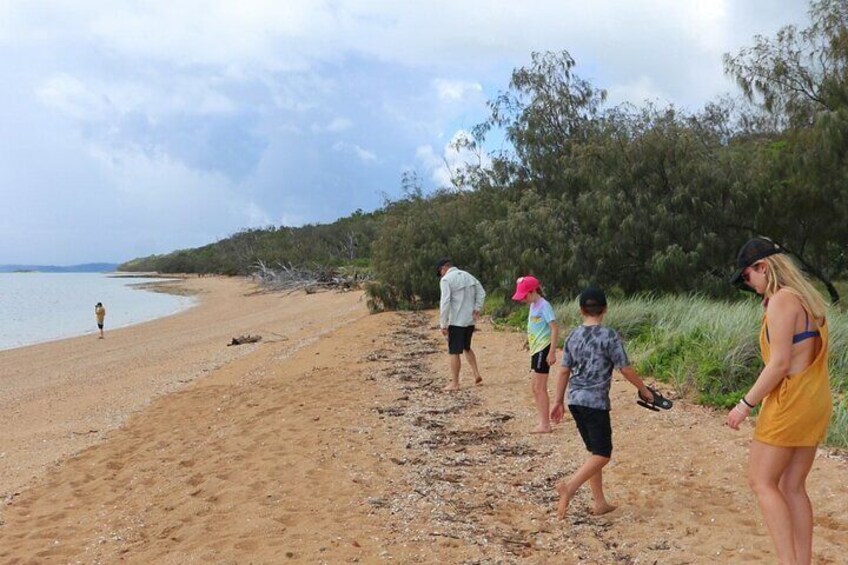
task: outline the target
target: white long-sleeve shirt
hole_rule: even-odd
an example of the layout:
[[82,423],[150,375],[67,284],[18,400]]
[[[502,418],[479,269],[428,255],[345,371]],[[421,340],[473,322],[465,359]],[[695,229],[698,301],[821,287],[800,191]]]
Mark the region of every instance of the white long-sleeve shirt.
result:
[[440,280],[441,297],[440,306],[440,328],[446,328],[450,325],[464,327],[475,325],[474,312],[482,309],[486,294],[480,282],[472,275],[455,267],[451,267]]

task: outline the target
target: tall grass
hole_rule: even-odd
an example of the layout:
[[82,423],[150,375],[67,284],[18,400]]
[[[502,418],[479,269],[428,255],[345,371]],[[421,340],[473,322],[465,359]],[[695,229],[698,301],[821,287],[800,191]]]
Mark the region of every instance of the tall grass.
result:
[[[631,360],[638,372],[670,384],[679,392],[705,405],[727,408],[734,406],[753,383],[762,368],[758,342],[762,309],[757,300],[728,303],[697,296],[638,296],[611,301],[604,323],[616,329],[625,339]],[[831,385],[834,395],[834,413],[827,441],[828,445],[848,447],[848,314],[835,308],[829,312]],[[557,316],[566,330],[581,323],[576,301],[556,305]]]

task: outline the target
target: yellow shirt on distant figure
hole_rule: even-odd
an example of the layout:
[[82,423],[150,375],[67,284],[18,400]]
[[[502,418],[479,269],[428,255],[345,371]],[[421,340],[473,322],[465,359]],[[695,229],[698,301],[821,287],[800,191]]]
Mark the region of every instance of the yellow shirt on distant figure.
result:
[[95,308],[95,312],[97,321],[98,324],[102,324],[104,321],[106,313],[106,311],[105,307],[101,306]]
[[[820,335],[820,347],[812,363],[799,373],[788,375],[766,396],[756,422],[754,439],[766,444],[783,447],[809,447],[818,445],[825,439],[832,411],[832,398],[829,381],[828,360],[828,326],[826,320],[819,329]],[[768,362],[770,355],[766,316],[764,314],[760,338],[761,353],[764,363]]]

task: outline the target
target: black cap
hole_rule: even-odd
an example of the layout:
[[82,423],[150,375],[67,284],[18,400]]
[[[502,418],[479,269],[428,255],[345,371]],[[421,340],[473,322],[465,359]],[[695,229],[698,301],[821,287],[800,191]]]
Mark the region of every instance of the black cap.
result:
[[601,289],[593,287],[588,287],[579,295],[579,304],[581,307],[600,306],[606,306],[607,302],[605,294]]
[[445,266],[447,264],[452,264],[451,260],[447,258],[442,258],[437,262],[436,267],[436,273],[437,277],[441,277],[441,268]]
[[784,251],[778,244],[767,238],[759,236],[751,239],[742,246],[738,253],[736,261],[736,269],[730,278],[730,283],[736,285],[743,285],[742,273],[747,267],[764,258]]

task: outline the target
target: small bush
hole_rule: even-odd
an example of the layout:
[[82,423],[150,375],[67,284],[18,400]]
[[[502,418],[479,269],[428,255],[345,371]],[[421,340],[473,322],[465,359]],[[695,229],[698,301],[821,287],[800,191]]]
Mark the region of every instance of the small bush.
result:
[[366,303],[370,313],[377,313],[394,310],[419,310],[423,305],[413,297],[410,299],[391,285],[377,281],[368,281],[364,286],[367,299]]
[[500,329],[525,330],[527,321],[528,311],[528,307],[521,303],[511,300],[511,298],[502,293],[497,292],[487,296],[484,308],[484,313],[491,316],[494,326]]

